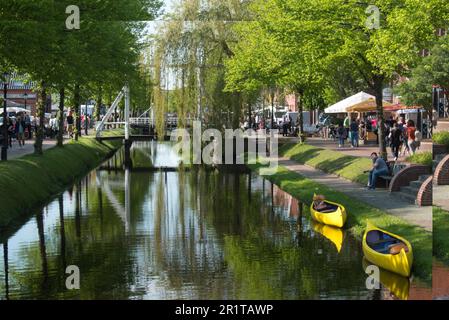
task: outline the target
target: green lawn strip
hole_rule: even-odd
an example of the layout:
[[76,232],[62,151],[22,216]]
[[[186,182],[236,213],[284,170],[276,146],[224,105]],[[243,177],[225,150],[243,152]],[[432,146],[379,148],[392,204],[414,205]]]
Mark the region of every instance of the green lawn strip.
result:
[[362,172],[372,169],[372,161],[368,158],[364,158],[345,155],[341,153],[327,149],[318,148],[310,145],[303,144],[288,143],[280,147],[279,152],[281,155],[299,163],[308,165],[321,170],[325,172],[335,174],[348,180],[366,185],[368,181],[368,174]]
[[[369,220],[377,226],[404,237],[411,242],[414,252],[414,274],[427,283],[430,283],[432,270],[432,234],[421,228],[410,224],[397,217],[392,216],[387,213],[363,203],[342,193],[329,188],[306,178],[281,166],[275,174],[265,177],[290,194],[309,206],[314,193],[323,194],[330,200],[340,203],[346,207],[348,214],[348,220],[345,228],[361,241],[367,220]],[[263,166],[260,165],[248,165],[252,170],[257,171]]]
[[[56,147],[46,150],[42,156],[28,155],[15,160],[0,163],[0,227],[5,227],[12,223],[15,219],[19,219],[28,214],[33,209],[44,204],[57,194],[62,191],[77,178],[81,177],[97,166],[121,145],[121,141],[109,141],[101,143],[92,137],[83,137],[77,142],[72,141],[66,144],[61,148]],[[108,133],[112,135],[119,133]]]
[[434,207],[433,212],[433,250],[434,256],[448,264],[449,262],[449,212],[446,211],[438,207]]

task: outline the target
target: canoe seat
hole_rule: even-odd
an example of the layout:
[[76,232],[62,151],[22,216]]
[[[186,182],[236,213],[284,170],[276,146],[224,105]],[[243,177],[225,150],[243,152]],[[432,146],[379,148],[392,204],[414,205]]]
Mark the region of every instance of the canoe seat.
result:
[[338,206],[325,202],[326,206],[322,208],[317,209],[315,205],[314,208],[317,211],[321,213],[330,213],[335,212],[338,208]]
[[[400,240],[383,233],[377,230],[368,232],[366,240],[369,246],[374,250],[380,253],[385,254],[399,254],[400,250],[399,246],[403,245],[408,249]],[[390,253],[394,251],[396,253]]]
[[393,255],[396,255],[400,253],[403,248],[406,253],[410,252],[408,246],[401,242],[398,243],[393,245],[392,244],[389,248],[389,253]]

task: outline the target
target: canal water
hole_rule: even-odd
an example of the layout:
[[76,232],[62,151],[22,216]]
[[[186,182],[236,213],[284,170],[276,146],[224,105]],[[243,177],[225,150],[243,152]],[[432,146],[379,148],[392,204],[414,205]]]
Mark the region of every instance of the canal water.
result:
[[[132,151],[134,170],[122,170],[123,153],[119,152],[111,159],[79,181],[43,208],[36,211],[22,226],[3,231],[0,255],[0,299],[307,299],[399,299],[430,298],[430,289],[416,281],[411,281],[381,270],[381,289],[368,291],[366,284],[367,277],[360,242],[341,230],[312,223],[306,206],[268,181],[254,174],[223,172],[194,168],[183,170],[153,170],[160,167],[179,168],[179,159],[170,144],[141,142],[134,145]],[[66,289],[67,266],[77,266],[80,271],[80,290]]]

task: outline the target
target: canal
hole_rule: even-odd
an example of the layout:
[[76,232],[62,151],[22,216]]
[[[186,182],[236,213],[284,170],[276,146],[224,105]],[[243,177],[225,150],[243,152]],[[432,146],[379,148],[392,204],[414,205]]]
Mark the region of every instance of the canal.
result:
[[[252,173],[221,172],[202,168],[157,171],[153,169],[163,167],[177,169],[180,161],[169,143],[143,142],[134,144],[132,151],[133,171],[122,170],[123,153],[119,152],[100,167],[90,173],[44,207],[34,211],[23,225],[3,231],[0,258],[0,299],[346,299],[401,299],[430,298],[431,289],[417,281],[411,281],[381,270],[381,289],[367,290],[363,255],[360,242],[344,231],[312,223],[306,206],[266,180]],[[65,268],[72,265],[78,266],[81,274],[80,290],[67,290]]]

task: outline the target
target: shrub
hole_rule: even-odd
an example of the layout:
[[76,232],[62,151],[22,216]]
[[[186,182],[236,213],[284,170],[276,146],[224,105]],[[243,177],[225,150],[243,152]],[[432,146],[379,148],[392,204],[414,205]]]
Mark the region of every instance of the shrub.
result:
[[444,145],[448,148],[449,148],[449,132],[438,132],[433,135],[433,142],[437,144]]
[[414,164],[418,164],[427,166],[431,168],[432,168],[433,162],[433,157],[432,152],[424,152],[422,153],[418,153],[411,156],[407,158],[407,161]]

